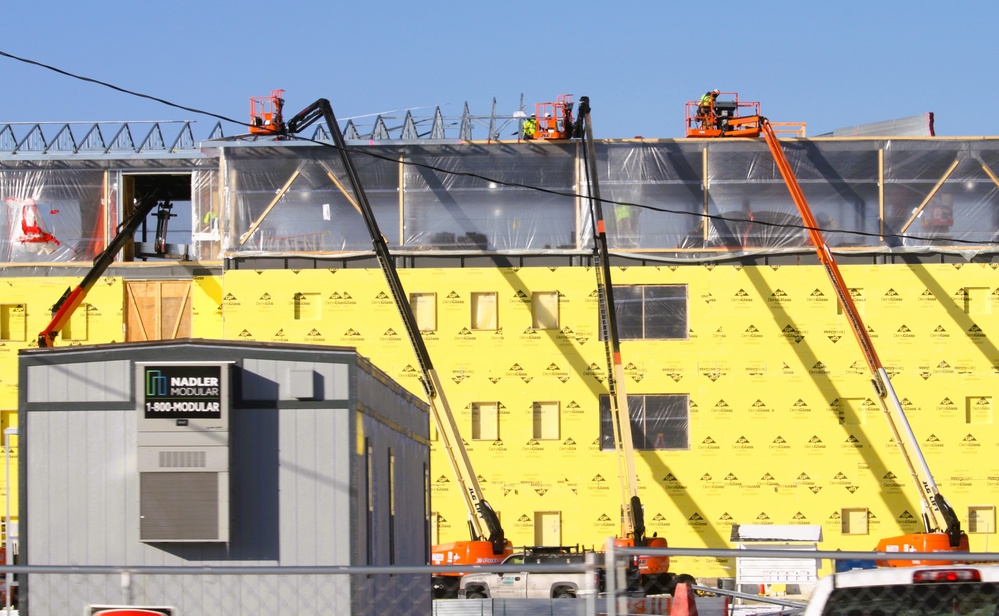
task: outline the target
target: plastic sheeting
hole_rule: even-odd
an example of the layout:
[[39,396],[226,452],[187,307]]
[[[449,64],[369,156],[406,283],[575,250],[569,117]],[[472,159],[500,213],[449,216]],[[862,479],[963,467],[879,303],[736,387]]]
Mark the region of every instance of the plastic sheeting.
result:
[[215,169],[195,170],[192,174],[192,196],[191,200],[192,216],[191,221],[192,227],[191,250],[192,258],[199,260],[214,260],[221,259],[221,208],[219,172]]
[[[581,142],[513,144],[351,144],[351,155],[383,235],[394,252],[417,254],[431,252],[578,253],[591,247],[592,227]],[[788,139],[781,143],[830,245],[841,250],[955,252],[968,256],[994,251],[999,237],[999,139]],[[611,250],[667,259],[703,259],[812,250],[795,206],[764,142],[731,139],[599,142],[595,153]],[[222,146],[220,159],[192,162],[192,255],[201,260],[248,255],[344,255],[370,252],[371,242],[335,150],[323,146],[261,142]],[[58,167],[11,161],[0,170],[0,198],[6,211],[0,221],[0,262],[91,261],[119,223],[114,163],[105,172],[84,161],[62,161]],[[56,241],[22,241],[34,226]]]
[[931,137],[935,135],[934,116],[933,112],[929,112],[918,115],[836,129],[830,133],[824,133],[818,137],[861,137],[865,136],[884,137],[892,136]]
[[[533,252],[586,249],[591,243],[586,185],[578,143],[532,145],[458,145],[354,148],[353,158],[382,229],[394,251],[447,250]],[[596,156],[611,249],[648,253],[679,259],[809,250],[808,234],[772,157],[762,141],[717,140],[599,143]],[[788,140],[782,145],[831,247],[871,250],[991,250],[999,224],[996,182],[992,178],[999,142],[932,140]],[[268,153],[235,149],[227,154],[238,233],[246,233],[247,225],[301,165],[300,174],[274,208],[274,221],[262,224],[251,242],[226,241],[227,253],[282,251],[292,246],[278,238],[323,233],[323,240],[301,249],[307,251],[350,251],[364,248],[369,241],[356,213],[314,167],[325,155],[321,148],[271,149]],[[331,203],[331,215],[322,214],[321,203]]]
[[[559,146],[457,146],[355,149],[352,160],[380,229],[391,248],[412,250],[533,251],[576,248],[576,143]],[[235,225],[224,246],[228,253],[306,252],[313,253],[369,250],[372,243],[361,218],[351,201],[356,201],[336,152],[324,147],[294,148],[234,148],[224,154],[226,166]]]
[[6,170],[0,170],[0,205],[4,213],[0,217],[0,262],[30,263],[92,260],[103,244],[105,219],[102,197],[105,172],[98,170]]
[[205,260],[221,258],[220,225],[222,217],[221,191],[217,161],[170,161],[171,169],[166,172],[162,161],[122,161],[120,166],[96,164],[88,160],[54,161],[40,165],[37,161],[5,162],[0,172],[0,263],[18,264],[71,263],[89,264],[112,240],[120,223],[121,186],[124,175],[191,174],[191,212],[194,216],[192,237],[182,239],[196,247],[195,258]]

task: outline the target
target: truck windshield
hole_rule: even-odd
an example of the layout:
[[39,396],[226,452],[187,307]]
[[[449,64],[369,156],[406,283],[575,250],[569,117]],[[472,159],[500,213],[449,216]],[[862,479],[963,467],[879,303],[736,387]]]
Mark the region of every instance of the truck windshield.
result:
[[833,590],[822,613],[826,616],[950,616],[955,614],[977,616],[998,616],[999,584],[986,582],[965,582],[961,583],[943,583],[839,588]]

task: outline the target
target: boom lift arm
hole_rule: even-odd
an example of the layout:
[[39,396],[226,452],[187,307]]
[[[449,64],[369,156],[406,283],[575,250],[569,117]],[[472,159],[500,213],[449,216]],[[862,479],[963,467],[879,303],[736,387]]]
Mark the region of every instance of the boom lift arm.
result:
[[[910,535],[882,540],[878,547],[879,551],[968,551],[968,539],[954,510],[940,492],[924,457],[892,385],[888,374],[880,360],[830,249],[823,236],[771,125],[765,117],[759,116],[759,128],[798,209],[820,260],[829,278],[872,375],[872,382],[877,398],[913,480],[920,487],[925,535]],[[946,544],[934,538],[942,533],[946,535]],[[888,561],[899,566],[913,561]],[[938,514],[943,520],[943,526],[938,519]]]
[[[577,124],[573,131],[583,137],[585,173],[589,186],[589,201],[593,222],[594,244],[594,268],[596,272],[600,312],[600,329],[604,340],[608,374],[609,403],[615,450],[617,454],[622,495],[622,532],[615,544],[637,547],[668,548],[665,538],[646,536],[643,505],[639,495],[629,408],[613,292],[606,228],[601,199],[591,121],[589,97],[581,96]],[[670,566],[669,556],[638,555],[638,563],[642,586],[650,594],[671,593],[677,582],[694,581],[689,575],[676,576],[669,572]]]
[[607,237],[596,167],[595,149],[593,145],[589,98],[583,95],[579,102],[579,118],[583,124],[586,174],[589,184],[589,202],[593,220],[595,265],[600,311],[600,326],[604,341],[608,371],[607,380],[612,427],[622,483],[622,492],[626,489],[627,495],[623,500],[623,514],[622,525],[623,535],[634,539],[636,546],[645,546],[645,528],[643,511],[637,487],[637,478],[634,461],[634,450],[623,368],[610,269]]
[[441,441],[458,482],[469,514],[469,525],[472,541],[489,541],[493,554],[501,557],[511,550],[496,513],[484,498],[442,387],[440,379],[434,367],[384,237],[381,233],[355,167],[350,159],[345,141],[328,100],[320,99],[300,112],[288,122],[282,134],[294,134],[321,120],[325,120],[347,177],[351,193],[329,172],[330,178],[362,216],[371,238],[376,255],[387,281],[394,301],[400,313],[420,365],[422,380]]
[[165,242],[167,222],[169,218],[175,216],[169,213],[172,205],[168,199],[161,199],[155,192],[146,196],[137,203],[133,212],[118,228],[115,236],[95,259],[92,266],[77,287],[72,289],[68,288],[52,308],[52,319],[46,328],[39,333],[37,339],[39,348],[52,347],[56,338],[69,321],[94,285],[113,262],[117,255],[134,236],[148,215],[159,204],[156,251],[165,251]]

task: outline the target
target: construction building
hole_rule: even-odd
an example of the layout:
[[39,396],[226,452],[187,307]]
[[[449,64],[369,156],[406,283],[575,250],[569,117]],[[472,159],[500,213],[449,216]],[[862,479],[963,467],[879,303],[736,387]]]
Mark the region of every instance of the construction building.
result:
[[[426,478],[430,461],[425,405],[349,348],[202,340],[173,340],[39,349],[23,352],[20,452],[24,499],[21,503],[19,554],[23,562],[69,567],[94,566],[219,568],[425,564],[428,548]],[[393,610],[397,614],[426,614],[432,609],[426,576],[398,574],[269,578],[256,570],[240,575],[182,576],[161,571],[159,575],[138,575],[125,581],[116,573],[79,577],[71,574],[33,575],[20,581],[18,608],[36,614],[79,613],[82,607],[125,605],[169,606],[169,613],[254,613],[289,610],[300,613],[381,614],[405,595],[408,603]]]
[[[876,404],[867,371],[773,159],[761,140],[637,139],[597,141],[596,158],[605,203],[639,484],[648,529],[677,547],[732,547],[732,525],[820,525],[823,549],[871,550],[882,536],[919,531],[921,514],[917,491]],[[35,347],[55,302],[82,277],[137,201],[150,195],[168,204],[91,290],[55,343],[57,347],[182,338],[352,347],[417,396],[422,395],[413,352],[355,206],[337,186],[338,165],[320,129],[307,140],[226,139],[219,129],[196,141],[189,124],[66,126],[57,134],[38,127],[0,127],[0,274],[0,408],[3,428],[16,427],[18,350]],[[602,544],[620,528],[620,484],[607,411],[607,365],[599,332],[590,217],[580,141],[497,140],[516,119],[490,124],[485,138],[472,135],[473,121],[450,136],[438,113],[429,132],[410,116],[396,133],[377,123],[368,134],[346,126],[350,154],[392,253],[429,351],[435,359],[478,479],[514,544]],[[784,138],[784,149],[830,243],[934,474],[969,533],[972,551],[990,549],[999,494],[999,462],[987,453],[999,440],[996,418],[999,311],[999,139],[888,136]],[[432,429],[430,479],[432,543],[465,538],[467,514]],[[725,559],[686,559],[681,570],[700,576],[734,577],[735,563]],[[170,235],[156,238],[156,223],[172,216]]]

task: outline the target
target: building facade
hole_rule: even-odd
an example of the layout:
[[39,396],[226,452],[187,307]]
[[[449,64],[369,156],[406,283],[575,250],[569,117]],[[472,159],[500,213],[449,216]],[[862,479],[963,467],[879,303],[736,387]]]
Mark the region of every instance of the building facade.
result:
[[[695,140],[598,141],[597,162],[609,232],[640,491],[648,529],[679,547],[729,547],[731,524],[822,525],[823,549],[872,550],[879,538],[921,529],[919,496],[875,400],[867,369],[767,148],[761,141]],[[580,143],[395,142],[349,141],[352,159],[389,245],[485,493],[514,544],[600,544],[620,531],[621,484],[606,405],[606,358],[600,338],[588,190]],[[74,286],[140,192],[165,189],[178,209],[190,210],[186,260],[128,254],[97,282],[56,346],[179,337],[352,346],[417,395],[422,395],[415,357],[334,152],[316,142],[207,140],[197,150],[123,158],[35,155],[31,161],[6,155],[0,163],[0,188],[10,213],[34,204],[59,245],[18,241],[15,222],[4,228],[0,407],[13,411],[17,400],[16,350],[32,346],[64,288]],[[889,372],[936,480],[971,534],[972,550],[984,550],[995,527],[999,466],[982,452],[999,441],[994,416],[997,371],[995,238],[999,227],[999,141],[990,139],[785,139],[786,151]],[[431,536],[436,543],[466,537],[466,514],[444,453],[434,445],[431,456]],[[682,564],[695,575],[733,577],[735,563],[706,559]]]

